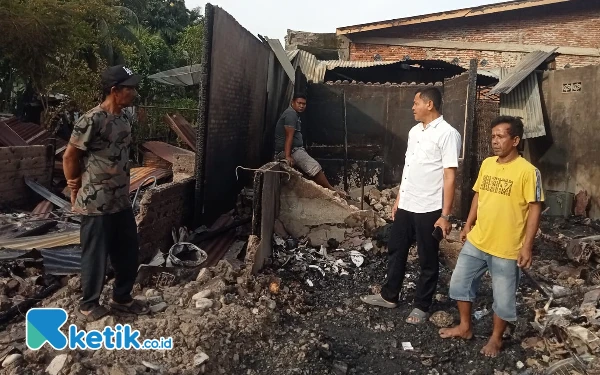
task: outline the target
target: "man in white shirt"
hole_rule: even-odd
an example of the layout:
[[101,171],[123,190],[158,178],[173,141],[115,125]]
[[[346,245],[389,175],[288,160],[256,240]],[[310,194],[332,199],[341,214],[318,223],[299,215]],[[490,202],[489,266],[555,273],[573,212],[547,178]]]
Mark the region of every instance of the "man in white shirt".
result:
[[406,321],[411,324],[420,324],[427,321],[439,274],[439,241],[434,238],[433,234],[435,227],[440,227],[444,238],[451,230],[450,216],[454,197],[456,172],[462,142],[459,132],[444,120],[439,111],[442,103],[442,97],[440,91],[433,87],[425,87],[417,91],[412,109],[416,121],[421,122],[410,130],[404,168],[398,196],[392,212],[394,220],[388,245],[388,267],[387,278],[380,294],[360,297],[362,301],[369,304],[389,308],[397,307],[405,275],[407,259],[410,247],[416,240],[421,272],[417,283],[413,309]]

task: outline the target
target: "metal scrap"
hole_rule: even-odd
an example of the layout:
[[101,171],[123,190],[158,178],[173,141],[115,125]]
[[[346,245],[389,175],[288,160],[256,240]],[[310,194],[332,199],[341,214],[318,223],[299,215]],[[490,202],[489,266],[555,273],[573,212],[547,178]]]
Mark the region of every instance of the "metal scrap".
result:
[[166,114],[164,118],[165,123],[193,150],[196,150],[196,131],[183,116],[178,114],[170,115]]
[[42,236],[37,236],[13,239],[0,239],[0,248],[5,248],[21,250],[44,249],[61,246],[76,245],[80,243],[80,230],[71,230],[67,231],[47,234]]
[[46,199],[62,209],[66,211],[71,211],[71,203],[59,197],[51,192],[46,188],[35,181],[25,177],[25,182],[27,186]]
[[174,146],[163,142],[153,141],[145,142],[142,146],[161,158],[167,161],[172,164],[174,163],[176,153],[177,154],[184,154],[193,155],[195,154],[191,151]]

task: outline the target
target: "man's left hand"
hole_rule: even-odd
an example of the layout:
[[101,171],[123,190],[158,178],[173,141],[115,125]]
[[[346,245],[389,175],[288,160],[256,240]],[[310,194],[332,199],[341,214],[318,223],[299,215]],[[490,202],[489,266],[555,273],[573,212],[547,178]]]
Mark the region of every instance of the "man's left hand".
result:
[[447,220],[441,217],[435,222],[434,227],[441,227],[442,230],[444,235],[444,239],[448,235],[449,235],[452,229],[452,224]]
[[520,250],[517,262],[518,267],[525,269],[529,269],[531,267],[532,261],[532,248],[526,247],[524,247]]

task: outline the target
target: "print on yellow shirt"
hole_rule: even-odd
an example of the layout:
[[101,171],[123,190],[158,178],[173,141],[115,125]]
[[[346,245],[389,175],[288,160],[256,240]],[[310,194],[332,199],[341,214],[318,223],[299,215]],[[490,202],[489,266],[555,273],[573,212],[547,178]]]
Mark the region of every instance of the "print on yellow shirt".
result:
[[483,252],[505,259],[517,259],[525,238],[526,223],[529,210],[529,203],[542,202],[544,199],[540,172],[531,164],[523,158],[519,157],[511,162],[503,164],[497,163],[497,157],[490,157],[483,162],[479,172],[478,178],[473,188],[475,192],[479,193],[477,219],[474,227],[467,237],[472,244]]

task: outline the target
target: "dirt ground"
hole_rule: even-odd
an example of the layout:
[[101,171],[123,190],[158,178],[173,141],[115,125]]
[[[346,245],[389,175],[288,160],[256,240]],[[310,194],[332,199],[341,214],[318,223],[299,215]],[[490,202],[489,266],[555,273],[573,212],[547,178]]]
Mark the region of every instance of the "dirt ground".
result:
[[[277,258],[257,277],[244,278],[242,271],[224,262],[200,275],[196,281],[159,290],[137,291],[150,300],[163,300],[169,305],[166,311],[143,317],[111,316],[97,323],[77,324],[88,329],[100,326],[129,323],[145,337],[174,337],[174,349],[169,351],[54,351],[46,346],[36,352],[24,347],[24,320],[14,321],[0,333],[0,352],[12,348],[13,352],[22,353],[22,358],[0,370],[4,374],[42,374],[59,354],[66,354],[65,363],[57,374],[72,375],[95,374],[119,375],[150,374],[457,374],[465,375],[538,374],[544,366],[541,353],[521,347],[524,340],[538,335],[530,323],[534,317],[534,309],[544,305],[529,279],[523,276],[518,297],[519,319],[507,337],[504,351],[497,358],[489,359],[478,353],[491,332],[492,316],[491,279],[485,277],[474,311],[490,311],[474,324],[474,339],[468,342],[457,340],[442,340],[437,333],[439,329],[431,321],[421,326],[409,325],[404,321],[411,309],[418,263],[414,253],[409,257],[409,265],[404,294],[399,308],[391,310],[364,305],[359,300],[360,295],[372,293],[384,279],[387,255],[363,251],[366,259],[359,269],[353,264],[347,252],[333,252],[332,257],[345,261],[348,274],[343,276],[325,268],[325,276],[317,269],[308,267],[310,262],[295,258],[283,263],[284,255]],[[70,313],[70,324],[80,291],[77,277],[70,280],[67,286],[43,302],[42,306],[63,307]],[[443,265],[433,311],[446,311],[457,321],[458,313],[455,303],[447,298],[451,271]],[[538,243],[534,263],[543,264],[551,259],[564,259],[560,252]],[[199,307],[196,303],[196,294],[210,289],[209,306]],[[403,350],[404,342],[409,342],[415,350]],[[534,357],[542,366],[528,367]],[[104,296],[105,301],[110,294],[110,282]],[[279,287],[272,289],[273,282]]]

